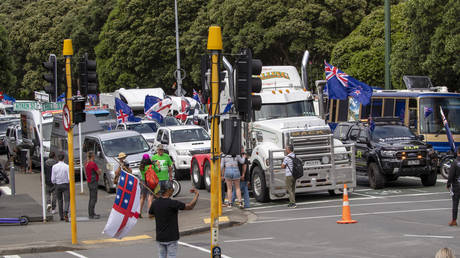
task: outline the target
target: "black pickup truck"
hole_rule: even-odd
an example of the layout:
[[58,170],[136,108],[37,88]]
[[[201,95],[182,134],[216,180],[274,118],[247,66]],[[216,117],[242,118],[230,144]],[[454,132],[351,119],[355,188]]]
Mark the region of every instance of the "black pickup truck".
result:
[[432,166],[431,155],[433,152],[432,146],[424,142],[422,136],[416,136],[406,127],[399,122],[399,118],[376,118],[372,125],[361,122],[346,122],[338,124],[334,132],[334,137],[345,143],[356,143],[356,169],[358,175],[364,175],[368,176],[370,186],[375,189],[384,188],[386,181],[394,181],[400,176],[413,176],[420,177],[421,181],[424,186],[432,186],[436,184],[437,176],[437,170]]

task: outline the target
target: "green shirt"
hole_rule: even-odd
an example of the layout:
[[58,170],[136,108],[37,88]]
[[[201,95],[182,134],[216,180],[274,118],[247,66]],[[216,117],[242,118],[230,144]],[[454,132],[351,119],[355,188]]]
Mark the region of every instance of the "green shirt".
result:
[[159,181],[164,181],[169,180],[169,167],[173,164],[171,159],[169,155],[165,153],[164,152],[162,156],[160,156],[157,154],[155,154],[152,158],[152,162],[154,163],[158,160],[160,163],[160,170],[157,174]]
[[145,174],[149,167],[152,166],[153,169],[157,175],[158,177],[158,167],[157,169],[156,165],[146,165],[142,171],[140,168],[140,171],[141,177],[140,177],[142,181],[145,181]]

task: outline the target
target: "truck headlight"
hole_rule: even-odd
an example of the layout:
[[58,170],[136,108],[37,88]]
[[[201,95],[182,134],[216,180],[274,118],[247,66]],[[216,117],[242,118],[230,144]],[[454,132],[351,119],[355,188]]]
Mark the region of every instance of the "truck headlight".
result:
[[321,160],[323,164],[327,164],[331,161],[330,160],[329,156],[323,156]]
[[347,158],[346,155],[347,154],[335,154],[334,157],[335,160],[345,160]]
[[381,152],[380,150],[380,154],[384,157],[394,157],[396,153],[396,151],[386,151],[382,150]]
[[[276,159],[274,160],[273,161],[273,167],[277,167],[281,166],[282,162],[282,159]],[[269,166],[270,166],[270,160],[268,159],[266,159],[266,165]]]
[[190,155],[190,151],[186,150],[179,150],[177,151],[178,155],[183,156],[185,156]]
[[108,164],[107,162],[106,167],[108,171],[113,171],[114,169],[114,168],[113,164],[109,163]]

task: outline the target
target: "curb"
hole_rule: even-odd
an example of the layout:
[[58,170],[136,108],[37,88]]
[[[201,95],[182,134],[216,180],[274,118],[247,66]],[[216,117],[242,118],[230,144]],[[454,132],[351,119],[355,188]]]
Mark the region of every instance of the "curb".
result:
[[64,251],[81,250],[84,250],[81,247],[62,244],[63,245],[55,244],[49,244],[45,243],[41,244],[35,243],[30,245],[13,247],[3,248],[0,249],[0,255],[15,255],[19,254],[36,253],[55,252]]

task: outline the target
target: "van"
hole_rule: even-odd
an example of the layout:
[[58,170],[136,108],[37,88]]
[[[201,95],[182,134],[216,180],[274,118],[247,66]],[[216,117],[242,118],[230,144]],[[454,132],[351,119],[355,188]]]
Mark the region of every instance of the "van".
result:
[[[66,162],[68,165],[68,134],[65,130],[63,124],[63,119],[62,114],[55,114],[52,128],[51,133],[51,138],[50,151],[53,151],[55,154],[64,153],[66,157]],[[82,142],[82,145],[84,137],[88,134],[104,131],[102,127],[98,122],[95,115],[86,113],[86,121],[80,124],[81,128]],[[78,125],[73,128],[73,132],[74,166],[76,171],[75,175],[79,176],[80,162],[79,134]]]
[[[140,176],[139,166],[143,155],[146,154],[153,155],[152,150],[147,142],[141,134],[135,131],[125,130],[127,131],[107,131],[86,135],[84,139],[83,150],[84,162],[86,162],[87,153],[92,150],[95,154],[95,161],[102,174],[99,178],[98,184],[105,187],[106,192],[113,192],[116,187],[113,181],[115,176],[115,171],[118,166],[118,161],[117,157],[120,152],[123,152],[127,154],[126,163],[127,161],[134,175]],[[84,175],[86,178],[86,173]]]
[[[41,113],[37,110],[30,110],[26,111],[20,111],[20,121],[23,141],[19,147],[21,149],[28,149],[30,157],[31,157],[32,165],[36,166],[40,166],[41,162],[40,155],[40,131],[39,126]],[[44,160],[48,157],[50,149],[51,130],[52,128],[53,116],[48,114],[44,114],[42,118],[43,134],[43,142]]]

